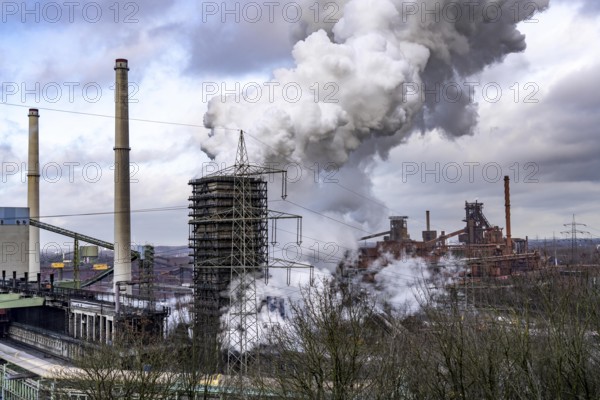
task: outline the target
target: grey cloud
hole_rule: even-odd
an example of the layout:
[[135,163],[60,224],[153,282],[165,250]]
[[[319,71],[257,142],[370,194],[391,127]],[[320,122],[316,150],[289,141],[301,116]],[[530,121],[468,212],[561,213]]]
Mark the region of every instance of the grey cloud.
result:
[[[458,83],[462,85],[466,78],[482,71],[486,66],[502,61],[508,54],[524,51],[526,47],[525,36],[516,29],[516,23],[529,17],[531,12],[540,12],[547,8],[549,0],[539,0],[535,2],[528,2],[526,8],[521,2],[514,0],[501,3],[497,16],[491,21],[486,19],[487,13],[482,11],[490,4],[500,4],[494,1],[476,2],[481,6],[472,8],[473,2],[456,2],[451,4],[461,4],[461,17],[454,22],[446,17],[441,19],[441,24],[425,24],[414,34],[413,39],[428,46],[433,52],[423,75],[424,87],[431,88],[441,85]],[[470,101],[469,96],[463,96],[457,101],[449,101],[443,95],[440,101],[430,95],[426,100],[423,112],[421,129],[428,130],[440,127],[450,136],[472,135],[478,120],[477,106]],[[429,40],[436,37],[445,37],[448,41],[447,46],[440,49],[435,44],[431,45]],[[447,4],[452,3],[446,1],[441,4],[440,9],[444,10]]]
[[[532,139],[536,137],[543,138],[540,145],[544,152],[537,152],[537,157],[540,161],[541,172],[553,181],[600,181],[600,157],[600,142],[598,138],[600,134],[600,116],[597,112],[600,107],[600,100],[597,95],[600,91],[600,63],[572,73],[567,76],[555,85],[537,107],[533,113],[529,112],[522,119],[533,128],[529,133]],[[533,145],[530,150],[536,155],[536,149]]]
[[589,16],[594,14],[600,12],[600,3],[596,0],[552,0],[552,4],[556,4],[558,3],[571,5],[575,4],[579,7],[579,11],[582,16]]
[[189,45],[191,58],[187,69],[187,73],[207,75],[233,76],[237,74],[248,74],[252,72],[268,72],[275,65],[280,65],[289,62],[290,41],[283,35],[277,34],[277,30],[272,25],[260,27],[253,24],[243,24],[232,26],[208,26],[202,25],[192,32]]
[[[292,40],[290,29],[294,24],[282,18],[281,10],[285,3],[276,2],[267,4],[278,4],[270,10],[264,3],[242,0],[230,3],[212,2],[198,2],[194,18],[189,21],[189,30],[184,39],[190,54],[190,60],[187,70],[190,74],[230,76],[238,74],[245,75],[254,72],[267,73],[275,66],[281,66],[289,63]],[[256,20],[252,19],[253,14],[246,10],[248,5],[256,5],[261,14],[256,14]],[[215,11],[207,12],[208,3]],[[227,13],[225,9],[238,11]]]

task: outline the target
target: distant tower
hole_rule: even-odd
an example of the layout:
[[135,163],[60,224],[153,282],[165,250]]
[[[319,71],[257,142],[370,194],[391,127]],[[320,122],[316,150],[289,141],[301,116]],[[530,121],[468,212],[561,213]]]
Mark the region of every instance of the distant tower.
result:
[[587,227],[587,225],[582,223],[577,223],[575,219],[575,215],[573,213],[572,222],[568,224],[563,224],[564,226],[572,228],[570,230],[561,232],[561,233],[565,234],[569,234],[571,237],[571,259],[570,263],[575,264],[579,263],[579,261],[577,235],[580,234],[580,235],[589,234],[589,232],[580,230],[577,228],[580,226]]
[[389,216],[390,222],[390,241],[401,241],[410,240],[410,235],[409,237],[407,224],[408,216]]

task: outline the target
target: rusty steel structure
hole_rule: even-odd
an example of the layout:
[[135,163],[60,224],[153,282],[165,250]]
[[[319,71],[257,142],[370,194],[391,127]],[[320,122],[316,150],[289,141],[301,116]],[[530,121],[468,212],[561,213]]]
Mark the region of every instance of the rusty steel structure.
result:
[[[411,255],[424,257],[434,263],[442,256],[449,253],[464,258],[471,277],[481,277],[488,276],[493,277],[509,275],[513,273],[537,269],[540,264],[540,255],[536,252],[529,252],[527,239],[512,239],[511,224],[510,197],[510,180],[507,175],[504,179],[504,197],[506,232],[506,237],[503,236],[502,228],[491,224],[483,213],[483,203],[476,201],[471,203],[465,201],[465,227],[447,234],[443,230],[439,237],[436,230],[431,230],[430,211],[426,210],[426,230],[422,232],[422,241],[411,240],[408,231],[407,223],[408,217],[390,217],[391,222],[389,231],[363,237],[359,240],[366,240],[383,236],[383,241],[377,241],[375,245],[360,247],[357,268],[365,271],[369,271],[371,265],[377,260],[381,262],[381,254],[387,254],[397,258]],[[445,240],[458,236],[459,244],[448,244]],[[373,271],[367,273],[372,277]]]
[[484,244],[485,240],[484,236],[486,231],[492,228],[492,226],[483,213],[483,203],[475,201],[474,203],[465,202],[465,219],[462,221],[466,223],[465,232],[459,236],[459,241],[468,245],[473,245]]

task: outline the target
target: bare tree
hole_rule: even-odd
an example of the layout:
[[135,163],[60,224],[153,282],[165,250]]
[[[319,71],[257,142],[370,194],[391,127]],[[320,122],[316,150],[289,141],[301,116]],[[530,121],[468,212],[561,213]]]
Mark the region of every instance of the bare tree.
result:
[[[216,347],[211,351],[205,340],[206,335],[200,335],[191,331],[188,323],[180,323],[169,338],[169,346],[171,350],[170,354],[173,360],[173,372],[177,375],[176,390],[179,399],[183,400],[202,399],[208,399],[213,398],[212,392],[221,382],[222,378],[218,370],[222,352]],[[213,345],[217,343],[215,334]]]
[[290,303],[291,315],[285,324],[276,325],[271,332],[267,355],[262,355],[260,386],[266,395],[302,399],[333,399],[337,400],[360,399],[384,399],[402,398],[397,395],[401,387],[398,382],[403,373],[402,352],[399,346],[405,342],[399,338],[403,333],[393,321],[377,312],[373,298],[356,287],[336,287],[332,281],[324,280],[318,288],[307,286],[300,288],[301,300]]
[[513,277],[509,286],[492,279],[477,283],[484,290],[478,294],[478,305],[467,307],[462,299],[470,294],[462,287],[447,287],[446,295],[441,297],[430,295],[422,305],[425,323],[413,338],[414,345],[409,347],[411,359],[417,373],[408,376],[409,391],[415,398],[482,399],[594,399],[600,394],[600,380],[595,372],[598,366],[600,352],[598,334],[600,330],[598,304],[600,300],[600,292],[595,283],[597,274],[546,271],[523,277]]
[[119,333],[113,343],[91,343],[82,348],[81,354],[73,360],[74,367],[61,370],[58,374],[61,381],[61,386],[84,394],[91,400],[130,399],[134,398],[139,400],[148,399],[166,398],[172,391],[176,376],[172,371],[173,359],[169,353],[162,337],[148,330],[145,322],[132,326],[122,325]]

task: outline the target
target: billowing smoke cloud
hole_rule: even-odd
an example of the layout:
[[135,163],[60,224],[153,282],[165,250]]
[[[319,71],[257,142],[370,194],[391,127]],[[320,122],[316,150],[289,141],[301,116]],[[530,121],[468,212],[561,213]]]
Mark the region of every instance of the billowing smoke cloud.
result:
[[[343,164],[347,162],[350,153],[371,137],[386,136],[393,138],[387,145],[397,145],[416,127],[425,130],[440,128],[450,136],[471,134],[477,121],[477,109],[466,92],[458,101],[452,96],[422,96],[421,89],[434,90],[439,86],[476,74],[511,53],[525,50],[525,37],[516,28],[517,23],[530,17],[533,12],[546,8],[549,0],[530,1],[525,5],[516,0],[497,1],[493,0],[468,1],[442,0],[414,1],[384,0],[365,1],[347,0],[335,2],[338,12],[327,20],[324,16],[315,23],[313,13],[305,12],[306,18],[296,33],[307,35],[292,48],[295,67],[275,70],[270,86],[239,99],[232,95],[223,100],[220,95],[210,100],[204,124],[213,130],[214,138],[204,144],[204,151],[214,156],[226,140],[220,128],[244,129],[260,137],[266,144],[259,155],[264,161],[285,159],[327,161]],[[385,157],[390,148],[375,150]]]
[[[210,100],[204,119],[212,137],[202,142],[202,148],[209,155],[229,164],[234,156],[236,135],[231,130],[243,129],[253,136],[251,158],[254,163],[277,162],[281,165],[291,161],[307,166],[335,164],[340,171],[335,178],[350,177],[341,183],[363,196],[359,196],[329,185],[326,197],[322,195],[323,185],[297,182],[290,187],[298,201],[310,208],[332,214],[346,222],[361,224],[362,229],[372,232],[378,230],[390,210],[366,199],[373,198],[370,171],[376,158],[386,159],[391,149],[399,145],[413,132],[440,131],[450,138],[473,134],[478,122],[477,106],[472,97],[473,86],[464,84],[478,79],[474,75],[508,55],[525,49],[525,39],[516,25],[547,7],[549,0],[530,1],[525,4],[517,0],[491,0],[469,1],[439,0],[417,1],[383,0],[364,1],[356,0],[320,1],[318,8],[313,1],[306,0],[303,23],[294,25],[294,33],[299,40],[293,48],[294,67],[274,70],[270,81],[258,88],[251,84],[243,95],[217,96]],[[315,20],[314,9],[321,9],[321,16]]]

